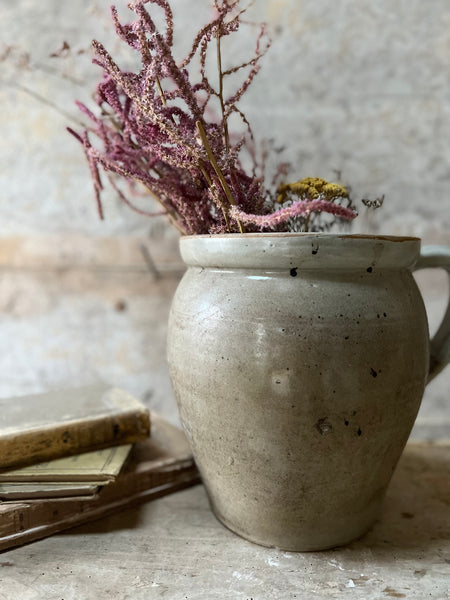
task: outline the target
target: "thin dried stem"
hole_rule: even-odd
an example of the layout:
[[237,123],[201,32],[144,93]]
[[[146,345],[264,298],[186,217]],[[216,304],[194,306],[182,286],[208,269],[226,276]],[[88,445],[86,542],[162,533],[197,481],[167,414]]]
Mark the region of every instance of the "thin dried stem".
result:
[[[236,206],[236,202],[228,184],[215,158],[208,140],[203,124],[197,120],[196,125],[204,147],[211,165],[213,168],[219,180],[223,190],[231,206]],[[243,227],[239,220],[237,219],[238,226],[241,233],[245,233]]]
[[160,95],[163,106],[167,106],[167,104],[166,99],[159,79],[156,75],[155,80],[159,95]]
[[218,96],[221,108],[223,125],[223,131],[226,151],[229,152],[230,148],[229,137],[228,124],[226,115],[226,111],[223,93],[223,88],[224,76],[222,71],[221,48],[221,44],[220,31],[218,28],[216,35],[217,59],[219,82],[219,87]]
[[199,168],[207,183],[210,187],[212,185],[212,181],[210,177],[202,160],[200,158],[199,163]]

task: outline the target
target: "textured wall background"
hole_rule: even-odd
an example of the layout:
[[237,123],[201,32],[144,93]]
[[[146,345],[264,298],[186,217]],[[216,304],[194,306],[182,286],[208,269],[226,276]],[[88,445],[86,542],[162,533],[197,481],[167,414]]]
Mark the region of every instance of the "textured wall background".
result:
[[[121,46],[113,36],[109,16],[109,0],[47,0],[43,3],[30,0],[0,1],[0,106],[0,267],[0,395],[11,395],[103,379],[126,387],[164,410],[172,403],[164,359],[165,321],[169,302],[182,268],[176,250],[176,235],[160,220],[147,221],[131,213],[110,193],[105,199],[106,221],[97,220],[88,170],[78,144],[64,131],[70,120],[79,118],[73,99],[88,101],[100,71],[90,64],[90,41],[94,36],[121,57]],[[421,236],[426,243],[450,243],[450,215],[448,193],[450,182],[450,80],[448,73],[450,54],[450,6],[447,0],[381,0],[374,2],[367,0],[258,0],[251,11],[252,18],[269,22],[274,44],[263,62],[263,68],[242,105],[259,138],[273,137],[295,167],[295,178],[316,174],[333,180],[337,169],[352,187],[355,198],[386,195],[385,206],[370,223],[363,214],[354,230]],[[209,0],[173,0],[181,53],[188,48],[193,32],[210,17]],[[441,274],[422,273],[420,281],[427,299],[432,327],[436,326],[443,311],[446,280]],[[450,382],[449,372],[430,385],[424,405],[423,419],[450,418],[444,405]],[[148,247],[161,275],[156,281],[146,268],[140,249],[142,242]],[[51,58],[66,41],[72,50],[65,57]],[[116,2],[124,10],[124,0]]]

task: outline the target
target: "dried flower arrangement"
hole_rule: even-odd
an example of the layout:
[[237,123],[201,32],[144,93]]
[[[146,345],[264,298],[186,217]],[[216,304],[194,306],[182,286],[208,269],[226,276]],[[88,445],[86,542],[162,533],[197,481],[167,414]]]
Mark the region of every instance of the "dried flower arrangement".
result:
[[[100,171],[104,173],[123,202],[143,215],[166,215],[183,235],[193,234],[268,231],[312,231],[327,228],[331,222],[322,220],[325,215],[351,221],[357,214],[345,187],[319,178],[307,178],[295,183],[280,183],[284,170],[280,164],[271,182],[274,191],[266,186],[265,151],[258,152],[250,124],[237,104],[260,69],[260,61],[271,44],[263,24],[258,26],[254,55],[246,62],[225,70],[222,66],[221,45],[222,39],[236,33],[242,24],[252,25],[242,19],[246,9],[240,7],[240,0],[214,0],[214,18],[199,31],[186,58],[177,62],[174,57],[173,36],[174,31],[173,14],[168,0],[138,0],[128,6],[137,15],[133,23],[121,24],[115,7],[111,8],[115,29],[119,37],[140,54],[141,66],[139,73],[122,71],[101,43],[94,41],[94,63],[103,68],[103,78],[96,91],[97,115],[82,103],[77,104],[92,124],[81,133],[68,129],[82,144],[91,170],[99,213],[104,218],[100,195],[103,187]],[[133,185],[139,182],[163,209],[156,214],[138,208],[117,183],[117,174]],[[218,84],[214,86],[207,72],[207,58],[213,50],[216,56]],[[244,81],[226,97],[224,81],[237,74],[244,74]],[[163,29],[156,27],[155,19],[147,6],[164,14]],[[231,131],[230,120],[240,124],[236,131]],[[97,142],[91,143],[91,134],[95,136]]]

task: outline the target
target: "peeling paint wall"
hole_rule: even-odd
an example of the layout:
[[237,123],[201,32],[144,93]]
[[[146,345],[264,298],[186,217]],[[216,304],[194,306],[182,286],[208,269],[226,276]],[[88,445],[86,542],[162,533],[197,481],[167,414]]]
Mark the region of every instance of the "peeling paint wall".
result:
[[[257,2],[251,13],[254,19],[268,21],[274,42],[263,62],[263,68],[242,105],[259,138],[273,137],[294,166],[293,177],[315,175],[333,178],[337,169],[352,187],[356,198],[386,194],[385,206],[375,225],[385,232],[420,235],[428,239],[447,239],[450,222],[448,191],[450,179],[450,81],[448,77],[450,8],[445,0],[425,3],[419,0],[332,2],[325,0],[269,0]],[[2,225],[12,234],[58,231],[80,231],[103,235],[160,229],[161,223],[150,225],[118,205],[113,197],[106,203],[107,223],[96,221],[88,172],[79,148],[64,130],[70,119],[32,97],[29,92],[40,95],[74,118],[79,118],[73,99],[88,100],[100,71],[90,63],[90,40],[98,37],[126,64],[132,61],[112,34],[108,11],[109,0],[94,2],[90,0],[33,2],[21,0],[0,3],[1,46],[13,46],[17,49],[2,65],[0,97],[2,108],[0,125],[2,133],[1,155]],[[174,0],[180,55],[188,46],[195,28],[208,19],[210,12],[208,0]],[[49,58],[65,41],[73,48],[69,57]],[[15,67],[21,53],[28,53],[31,69]]]

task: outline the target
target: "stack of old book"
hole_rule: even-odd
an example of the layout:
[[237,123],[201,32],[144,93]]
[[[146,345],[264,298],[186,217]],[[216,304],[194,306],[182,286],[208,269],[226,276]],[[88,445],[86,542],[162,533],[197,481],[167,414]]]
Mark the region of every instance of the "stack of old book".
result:
[[199,477],[186,440],[182,432],[157,415],[148,411],[143,404],[124,391],[104,386],[91,387],[16,398],[0,400],[0,551],[47,536],[67,528],[97,519],[127,507],[198,482]]

